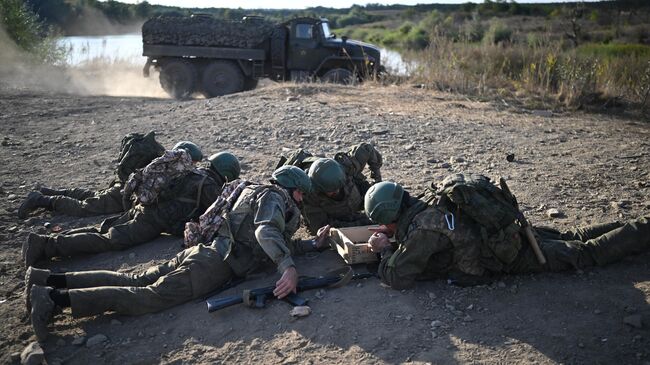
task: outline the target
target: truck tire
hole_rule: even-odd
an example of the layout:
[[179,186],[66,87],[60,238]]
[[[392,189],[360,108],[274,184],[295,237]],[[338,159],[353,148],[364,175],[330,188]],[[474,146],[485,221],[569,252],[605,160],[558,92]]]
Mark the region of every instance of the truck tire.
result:
[[159,78],[161,87],[171,96],[177,99],[182,99],[187,98],[195,91],[197,82],[197,71],[195,66],[187,60],[174,60],[163,63]]
[[355,79],[353,74],[350,70],[342,68],[336,68],[328,71],[320,78],[324,82],[342,84],[348,85],[354,83]]
[[205,96],[209,98],[238,92],[242,91],[244,88],[244,76],[237,65],[229,61],[214,61],[207,65],[203,71],[202,78],[202,90]]
[[252,90],[256,88],[258,84],[258,79],[246,76],[244,80],[244,83],[243,90],[246,91]]

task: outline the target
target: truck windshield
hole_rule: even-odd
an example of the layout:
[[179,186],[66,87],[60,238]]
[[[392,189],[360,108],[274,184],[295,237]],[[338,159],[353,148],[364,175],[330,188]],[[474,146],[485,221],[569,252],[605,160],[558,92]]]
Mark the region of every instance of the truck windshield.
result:
[[321,25],[324,37],[325,38],[331,38],[332,36],[332,34],[330,32],[329,24],[326,22],[322,22]]

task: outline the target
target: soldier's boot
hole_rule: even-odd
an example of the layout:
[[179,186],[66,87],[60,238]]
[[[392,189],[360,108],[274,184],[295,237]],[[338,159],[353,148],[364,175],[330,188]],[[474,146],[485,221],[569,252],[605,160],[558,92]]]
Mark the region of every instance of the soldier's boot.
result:
[[34,285],[31,290],[32,307],[31,310],[31,322],[35,335],[39,341],[45,341],[48,336],[48,331],[47,326],[54,313],[56,305],[50,296],[53,288],[44,286]]
[[587,241],[587,250],[597,265],[605,265],[620,260],[624,257],[650,251],[650,217],[644,217],[629,222],[596,238]]
[[38,262],[46,258],[46,246],[48,243],[49,237],[45,235],[41,235],[33,233],[29,233],[27,240],[22,244],[22,256],[26,267],[34,266]]
[[25,278],[25,288],[24,292],[26,309],[27,309],[27,313],[31,313],[31,289],[33,285],[43,286],[47,286],[47,280],[51,274],[50,270],[42,269],[38,269],[30,266],[26,271]]
[[19,208],[17,214],[19,218],[23,219],[27,218],[28,214],[34,210],[38,208],[47,208],[48,210],[52,210],[52,198],[44,195],[37,191],[31,191],[28,195]]
[[64,190],[58,190],[46,187],[40,187],[39,190],[40,193],[46,196],[64,196],[66,195],[66,191]]

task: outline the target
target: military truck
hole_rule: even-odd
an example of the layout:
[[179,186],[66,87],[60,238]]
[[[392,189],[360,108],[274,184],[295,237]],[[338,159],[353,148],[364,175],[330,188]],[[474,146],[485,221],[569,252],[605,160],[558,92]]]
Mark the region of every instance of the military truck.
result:
[[327,18],[296,18],[279,24],[268,21],[260,17],[245,17],[240,21],[224,21],[205,14],[188,16],[161,16],[149,19],[142,27],[143,43],[143,55],[148,57],[142,74],[148,78],[152,66],[159,71],[160,86],[172,97],[185,98],[199,92],[208,97],[212,97],[254,89],[261,77],[278,81],[291,80],[295,81],[320,80],[327,82],[349,83],[376,76],[381,69],[380,52],[376,46],[331,34]]

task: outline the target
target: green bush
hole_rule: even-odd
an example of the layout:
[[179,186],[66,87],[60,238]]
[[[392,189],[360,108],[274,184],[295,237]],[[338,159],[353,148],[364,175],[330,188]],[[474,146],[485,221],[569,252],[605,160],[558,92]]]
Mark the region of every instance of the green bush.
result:
[[26,7],[22,0],[0,0],[0,24],[14,43],[21,49],[32,56],[30,59],[37,63],[46,63],[51,64],[60,62],[65,58],[65,53],[62,48],[57,46],[56,41],[49,29],[42,25],[37,16]]

